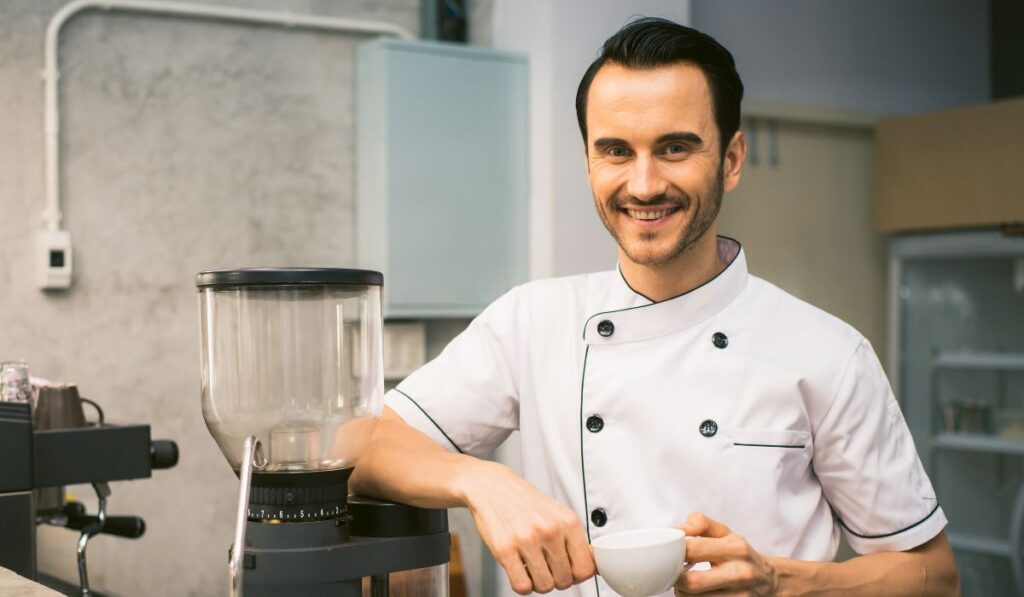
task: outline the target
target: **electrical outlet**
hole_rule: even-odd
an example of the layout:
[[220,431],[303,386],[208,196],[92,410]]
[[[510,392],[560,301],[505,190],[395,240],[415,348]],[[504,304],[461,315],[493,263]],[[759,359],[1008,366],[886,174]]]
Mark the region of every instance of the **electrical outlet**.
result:
[[44,290],[55,289],[66,289],[70,287],[72,275],[72,251],[69,232],[65,230],[45,231],[38,234],[37,263],[39,288]]

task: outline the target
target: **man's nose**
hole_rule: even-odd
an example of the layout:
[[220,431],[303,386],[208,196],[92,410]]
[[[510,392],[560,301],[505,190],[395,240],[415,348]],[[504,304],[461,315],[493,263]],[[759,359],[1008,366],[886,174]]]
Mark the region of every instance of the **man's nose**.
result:
[[626,189],[630,195],[640,201],[647,201],[666,193],[668,182],[660,171],[658,162],[651,156],[640,155],[633,163],[632,171]]

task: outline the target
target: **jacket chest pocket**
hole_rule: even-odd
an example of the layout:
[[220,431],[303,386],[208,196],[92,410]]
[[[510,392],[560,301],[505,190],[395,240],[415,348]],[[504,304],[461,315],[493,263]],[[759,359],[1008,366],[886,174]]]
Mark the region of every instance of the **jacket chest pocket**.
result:
[[811,475],[812,438],[810,433],[805,431],[735,428],[730,431],[727,447],[728,474],[733,491],[729,499],[742,508],[762,508],[770,504],[778,504],[782,495],[799,491]]
[[738,428],[731,431],[732,447],[737,448],[763,448],[768,450],[758,451],[752,450],[745,453],[753,458],[762,453],[767,455],[771,449],[796,450],[809,450],[811,437],[810,432],[789,430],[766,430]]

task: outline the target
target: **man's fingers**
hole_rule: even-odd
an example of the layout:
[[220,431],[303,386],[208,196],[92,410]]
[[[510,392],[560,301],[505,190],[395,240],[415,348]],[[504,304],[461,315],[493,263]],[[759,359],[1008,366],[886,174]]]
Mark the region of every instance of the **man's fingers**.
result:
[[724,561],[729,558],[726,552],[726,546],[721,545],[722,540],[699,537],[688,538],[686,540],[686,550],[685,557],[687,562],[707,562],[718,563]]
[[567,553],[566,545],[564,540],[559,539],[555,545],[545,545],[543,551],[549,569],[553,579],[555,588],[560,589],[565,589],[572,586],[574,580],[569,557]]
[[712,519],[699,512],[695,512],[690,514],[684,523],[678,527],[682,530],[689,536],[705,536],[721,538],[731,534],[731,530],[723,524]]
[[[751,593],[747,591],[719,590],[707,591],[709,592],[699,593],[700,597],[750,597]],[[698,593],[689,593],[676,587],[673,593],[677,596],[693,595]]]
[[546,594],[556,588],[570,588],[575,581],[592,577],[594,573],[593,555],[584,533],[582,522],[574,511],[552,499],[502,465],[487,463],[478,469],[482,477],[468,486],[467,503],[484,541],[508,575],[511,587],[518,593],[527,594],[532,591]]
[[573,579],[577,583],[590,579],[597,573],[593,555],[593,551],[585,536],[581,525],[577,523],[569,532],[566,539],[566,546],[570,562]]
[[686,542],[686,561],[691,562],[710,562],[714,563],[747,558],[750,554],[749,545],[737,535],[733,535],[723,538],[699,537],[687,537]]
[[527,571],[532,581],[533,590],[540,593],[545,593],[549,592],[555,588],[555,582],[547,561],[543,553],[539,547],[535,546],[521,546],[521,553],[522,559],[526,566]]
[[503,553],[497,556],[498,562],[504,569],[508,577],[510,585],[515,592],[521,595],[527,595],[533,592],[533,584],[524,564],[518,555],[518,553],[513,551],[512,553]]
[[[748,591],[714,590],[709,592],[699,593],[702,597],[750,597],[751,593]],[[675,588],[674,595],[679,596],[691,595],[696,593],[689,593],[678,588]]]
[[[553,580],[554,588],[565,589],[573,585],[573,575],[570,558],[567,547],[567,535],[572,527],[564,521],[542,528],[539,532],[542,552]],[[568,512],[567,520],[576,521],[575,515]]]
[[676,591],[685,594],[698,594],[705,595],[732,594],[752,585],[754,581],[754,570],[748,566],[736,564],[717,566],[705,571],[690,571],[681,573],[675,585]]

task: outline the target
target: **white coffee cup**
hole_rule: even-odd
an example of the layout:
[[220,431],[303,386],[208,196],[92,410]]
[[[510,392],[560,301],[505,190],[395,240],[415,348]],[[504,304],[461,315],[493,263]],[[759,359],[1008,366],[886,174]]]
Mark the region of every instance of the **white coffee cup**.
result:
[[651,528],[614,533],[594,539],[592,545],[598,572],[611,588],[625,597],[646,597],[659,594],[671,588],[678,576],[685,558],[685,532],[675,528]]

